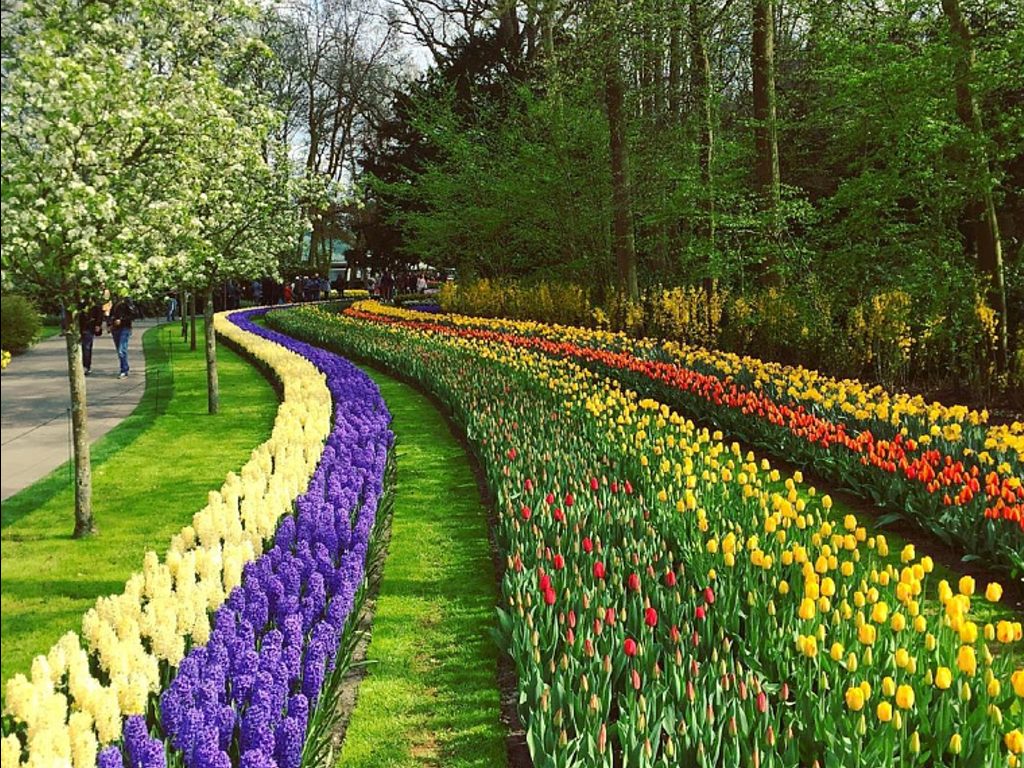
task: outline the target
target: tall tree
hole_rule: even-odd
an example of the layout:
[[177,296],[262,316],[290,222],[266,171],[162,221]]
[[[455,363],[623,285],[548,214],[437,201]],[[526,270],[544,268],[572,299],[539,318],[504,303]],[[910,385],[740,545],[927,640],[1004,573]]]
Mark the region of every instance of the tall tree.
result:
[[698,221],[698,236],[706,242],[709,249],[713,252],[715,237],[715,216],[713,175],[714,143],[713,102],[711,88],[711,72],[706,40],[707,11],[703,0],[690,0],[689,6],[690,36],[690,83],[699,126],[698,133],[698,159],[702,189],[702,214]]
[[599,19],[603,49],[603,93],[608,127],[610,164],[612,184],[613,248],[616,263],[617,289],[625,297],[635,300],[639,295],[629,164],[629,152],[625,103],[625,84],[622,69],[620,36],[613,7],[602,2],[602,13]]
[[777,237],[779,229],[780,171],[777,132],[774,45],[774,0],[753,0],[752,69],[754,131],[755,139],[755,174],[764,209],[768,213],[770,233],[773,238]]
[[972,84],[975,66],[975,54],[971,31],[964,17],[958,0],[942,0],[942,7],[949,24],[954,47],[954,83],[957,114],[969,136],[969,145],[966,151],[968,171],[973,178],[975,188],[965,214],[965,221],[971,232],[971,242],[980,270],[985,274],[988,285],[987,298],[998,317],[997,336],[997,363],[999,370],[1006,370],[1008,351],[1008,318],[1005,281],[1005,272],[999,223],[995,205],[991,169],[985,145],[986,141],[981,111]]

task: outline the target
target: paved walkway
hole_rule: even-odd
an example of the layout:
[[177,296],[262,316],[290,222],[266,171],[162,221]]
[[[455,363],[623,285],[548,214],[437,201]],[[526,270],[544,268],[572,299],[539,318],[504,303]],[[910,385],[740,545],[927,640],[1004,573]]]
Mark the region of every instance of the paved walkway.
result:
[[[70,402],[65,339],[58,335],[40,342],[27,352],[14,358],[0,379],[0,500],[4,500],[46,475],[71,458],[70,437]],[[133,412],[145,390],[145,366],[142,345],[142,334],[157,323],[155,319],[134,322],[129,347],[130,374],[124,381],[118,378],[118,362],[111,336],[105,333],[94,342],[92,373],[86,380],[89,409],[89,433],[93,443]]]

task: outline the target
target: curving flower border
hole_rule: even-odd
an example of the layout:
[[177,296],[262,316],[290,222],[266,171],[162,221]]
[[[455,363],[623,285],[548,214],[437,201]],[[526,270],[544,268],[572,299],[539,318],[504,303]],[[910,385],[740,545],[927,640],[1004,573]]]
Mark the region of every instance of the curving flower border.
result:
[[999,602],[1003,589],[993,582],[977,598],[974,578],[938,583],[939,612],[924,602],[934,564],[909,545],[892,552],[884,535],[873,535],[852,515],[838,516],[829,497],[803,486],[799,471],[790,479],[669,408],[575,362],[479,335],[465,336],[355,319],[310,308],[276,316],[273,326],[385,366],[417,381],[448,405],[478,451],[498,508],[497,540],[507,557],[499,638],[515,661],[528,744],[534,757],[586,766],[697,764],[702,753],[734,765],[762,756],[765,765],[803,765],[830,755],[842,764],[929,765],[962,754],[964,764],[1015,766],[1024,742],[1019,726],[1024,696],[1024,670],[1013,668],[1023,629],[1013,618],[980,624],[975,601]]
[[366,578],[366,566],[382,498],[393,435],[390,414],[376,385],[359,369],[341,357],[253,324],[251,318],[264,309],[234,313],[230,319],[245,331],[265,337],[305,357],[324,374],[334,403],[333,426],[321,459],[305,493],[295,501],[296,514],[282,520],[271,548],[245,567],[241,584],[214,615],[214,628],[206,646],[194,648],[181,663],[177,675],[160,697],[159,714],[126,722],[123,747],[110,746],[100,754],[100,768],[121,768],[126,764],[143,768],[163,767],[166,741],[188,768],[268,767],[297,768],[301,764],[327,678],[335,671],[350,617],[358,608],[357,595]]
[[[572,327],[459,316],[437,316],[360,301],[345,314],[361,320],[532,349],[554,357],[574,360],[667,402],[684,406],[691,415],[707,418],[760,447],[767,447],[810,465],[824,475],[854,488],[859,494],[905,512],[944,539],[956,541],[969,553],[989,558],[1012,573],[1024,571],[1024,436],[1024,424],[984,428],[985,416],[960,406],[923,408],[920,398],[892,395],[876,387],[867,393],[855,382],[834,382],[813,372],[677,345],[631,340],[622,335]],[[998,466],[985,449],[989,449],[999,458]]]
[[256,448],[238,474],[230,473],[220,491],[211,491],[207,504],[173,540],[162,562],[152,550],[146,554],[142,571],[130,577],[122,594],[101,598],[83,617],[82,638],[70,631],[45,655],[35,657],[28,677],[19,673],[7,682],[4,715],[10,717],[15,729],[0,741],[0,765],[32,765],[70,765],[81,768],[95,766],[100,747],[121,738],[123,717],[146,713],[151,695],[160,692],[190,648],[203,646],[211,636],[210,611],[218,609],[241,582],[245,565],[259,556],[282,516],[291,512],[296,498],[310,483],[332,427],[331,394],[324,376],[314,363],[263,334],[230,321],[228,313],[219,313],[214,320],[217,332],[268,369],[281,385],[282,398],[269,439]]

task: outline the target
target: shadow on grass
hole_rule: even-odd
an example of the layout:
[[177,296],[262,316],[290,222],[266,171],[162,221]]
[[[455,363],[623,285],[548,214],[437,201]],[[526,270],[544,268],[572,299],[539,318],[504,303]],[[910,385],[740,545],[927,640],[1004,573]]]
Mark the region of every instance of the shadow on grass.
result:
[[[99,467],[112,456],[135,441],[162,414],[166,413],[174,393],[173,356],[175,352],[187,351],[187,347],[173,332],[174,324],[157,326],[147,330],[143,336],[143,344],[146,366],[145,386],[142,398],[130,415],[93,445],[91,453],[93,469]],[[0,529],[5,529],[71,486],[73,481],[71,462],[65,462],[43,478],[3,502]]]

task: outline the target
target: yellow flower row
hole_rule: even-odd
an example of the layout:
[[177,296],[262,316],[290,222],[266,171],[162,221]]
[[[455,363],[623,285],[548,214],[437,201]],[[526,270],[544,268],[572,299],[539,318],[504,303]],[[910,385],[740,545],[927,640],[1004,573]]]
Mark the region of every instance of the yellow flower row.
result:
[[[129,578],[122,594],[102,598],[83,616],[82,640],[70,631],[45,655],[35,657],[29,678],[19,673],[7,683],[5,713],[25,725],[30,766],[72,765],[76,768],[93,768],[99,748],[121,737],[122,717],[145,713],[149,696],[160,691],[162,664],[174,669],[182,660],[188,645],[205,645],[210,633],[210,612],[216,610],[241,580],[243,565],[259,556],[281,517],[291,512],[294,499],[305,490],[319,460],[331,426],[331,397],[322,374],[309,361],[277,344],[240,329],[222,313],[215,317],[216,331],[269,368],[283,385],[283,397],[269,438],[256,449],[238,474],[230,473],[220,491],[211,491],[207,505],[193,516],[192,523],[174,536],[163,561],[152,551],[146,553],[142,570]],[[4,768],[20,765],[20,749],[14,735],[0,741],[0,763]],[[101,668],[110,684],[103,683],[90,671],[90,659]]]
[[[853,379],[838,380],[810,369],[788,366],[755,358],[668,341],[638,340],[619,332],[525,321],[463,316],[445,315],[444,320],[460,327],[473,327],[560,340],[586,346],[630,350],[645,358],[659,349],[676,362],[688,368],[710,369],[723,378],[746,374],[753,377],[753,388],[760,389],[768,386],[805,405],[839,412],[858,421],[879,420],[901,428],[909,417],[924,425],[923,433],[906,435],[925,442],[940,437],[953,444],[963,439],[962,425],[984,428],[990,416],[986,410],[974,410],[962,405],[945,406],[937,402],[928,403],[920,396],[889,392],[879,385],[870,386]],[[1008,455],[1024,462],[1024,422],[987,427],[983,449],[988,452]],[[437,321],[437,316],[368,301],[356,303],[355,309],[404,320]]]

